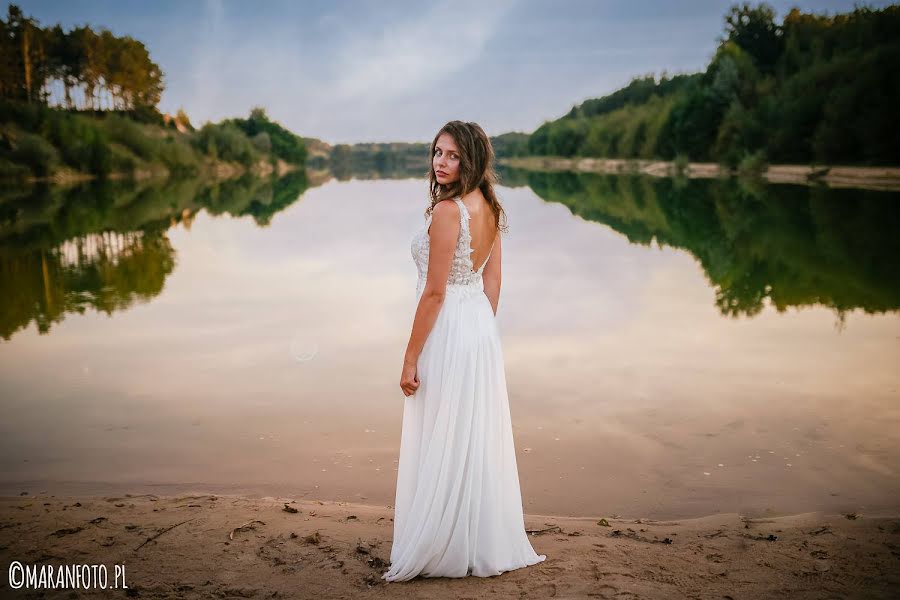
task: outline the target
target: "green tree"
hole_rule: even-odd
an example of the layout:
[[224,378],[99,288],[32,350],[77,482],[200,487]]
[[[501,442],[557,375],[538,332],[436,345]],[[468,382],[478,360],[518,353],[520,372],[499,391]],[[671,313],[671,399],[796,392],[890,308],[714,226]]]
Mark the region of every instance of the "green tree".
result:
[[754,7],[747,3],[732,6],[725,18],[725,37],[724,42],[732,42],[751,56],[760,70],[767,73],[772,72],[783,51],[783,30],[781,26],[775,23],[775,14],[773,8],[767,4],[762,3]]

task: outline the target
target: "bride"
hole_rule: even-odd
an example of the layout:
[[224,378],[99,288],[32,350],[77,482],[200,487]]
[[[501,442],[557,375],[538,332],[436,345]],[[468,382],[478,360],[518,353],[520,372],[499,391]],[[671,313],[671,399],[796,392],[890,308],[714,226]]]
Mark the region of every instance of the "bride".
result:
[[418,272],[417,307],[400,379],[404,400],[390,569],[381,577],[390,582],[419,577],[489,576],[539,563],[547,557],[536,553],[526,536],[501,344],[496,319],[501,282],[501,215],[506,216],[495,194],[494,153],[489,138],[478,124],[452,120],[439,130],[431,145],[430,202],[425,222],[412,238],[411,250]]

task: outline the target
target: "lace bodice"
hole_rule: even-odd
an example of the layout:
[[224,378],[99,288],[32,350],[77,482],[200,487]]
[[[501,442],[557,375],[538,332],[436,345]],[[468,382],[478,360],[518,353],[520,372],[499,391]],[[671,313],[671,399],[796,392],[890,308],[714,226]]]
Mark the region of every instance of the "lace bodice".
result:
[[[469,224],[471,218],[465,205],[460,198],[452,198],[460,208],[460,216],[461,226],[447,282],[448,287],[453,286],[482,286],[482,279],[483,271],[490,258],[493,249],[493,245],[480,268],[476,272],[470,255],[474,250],[471,246],[472,239]],[[417,293],[421,293],[424,288],[427,278],[430,244],[430,240],[428,232],[433,216],[429,214],[421,229],[413,236],[411,244],[411,253],[417,268],[418,276]]]

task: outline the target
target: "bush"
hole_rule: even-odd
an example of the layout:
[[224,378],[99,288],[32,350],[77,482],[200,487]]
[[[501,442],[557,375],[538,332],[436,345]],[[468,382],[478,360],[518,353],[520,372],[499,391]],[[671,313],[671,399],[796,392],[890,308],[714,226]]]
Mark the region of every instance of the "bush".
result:
[[750,153],[745,152],[737,167],[739,173],[747,175],[761,175],[767,168],[767,162],[765,152],[761,150]]
[[689,167],[690,160],[687,154],[680,153],[675,156],[674,161],[674,168],[675,174],[681,175],[685,174]]
[[268,133],[264,132],[261,132],[251,138],[252,143],[256,149],[263,153],[270,153],[272,147],[271,140]]
[[59,162],[59,154],[53,146],[40,136],[28,133],[21,133],[16,141],[10,156],[15,162],[26,165],[35,176],[42,177],[50,175],[54,166]]
[[199,160],[195,150],[188,144],[180,140],[169,137],[164,141],[160,154],[160,158],[172,174],[190,174],[196,172],[199,164]]
[[103,176],[109,172],[111,160],[107,137],[105,133],[99,126],[96,120],[60,112],[50,111],[41,126],[42,135],[57,148],[65,163],[73,168]]
[[149,137],[139,124],[127,118],[117,115],[110,115],[102,122],[112,141],[120,143],[141,158],[148,161],[154,160],[159,155],[159,145],[156,139]]
[[126,173],[132,173],[138,167],[138,162],[132,153],[125,149],[121,145],[113,144],[110,147],[110,167],[112,171]]
[[112,159],[108,141],[103,133],[97,129],[93,129],[91,134],[87,135],[84,144],[84,164],[89,171],[101,177],[105,177],[111,170]]
[[256,107],[252,110],[249,119],[229,119],[221,123],[222,126],[228,125],[235,126],[250,138],[253,138],[261,133],[266,133],[270,141],[270,148],[267,152],[288,163],[297,164],[302,164],[306,161],[307,153],[305,144],[300,137],[275,122],[269,120],[264,109],[260,107]]
[[197,134],[194,140],[195,146],[213,157],[228,161],[236,161],[248,167],[258,161],[259,156],[258,152],[250,140],[242,131],[232,124],[217,125],[210,123],[206,123]]

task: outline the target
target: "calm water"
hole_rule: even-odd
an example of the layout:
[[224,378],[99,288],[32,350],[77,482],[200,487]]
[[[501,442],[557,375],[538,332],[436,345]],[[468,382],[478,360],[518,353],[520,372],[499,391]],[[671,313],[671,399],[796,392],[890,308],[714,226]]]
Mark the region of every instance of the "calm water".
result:
[[[499,312],[524,505],[528,513],[669,518],[733,511],[780,514],[819,509],[895,513],[900,506],[900,194],[616,176],[508,172],[499,193],[509,217]],[[348,179],[316,182],[296,177],[273,183],[248,179],[211,189],[193,181],[153,188],[117,187],[2,192],[2,267],[0,489],[3,493],[213,492],[314,497],[393,505],[403,397],[398,378],[414,312],[416,274],[408,245],[426,206],[424,182],[413,179]]]

